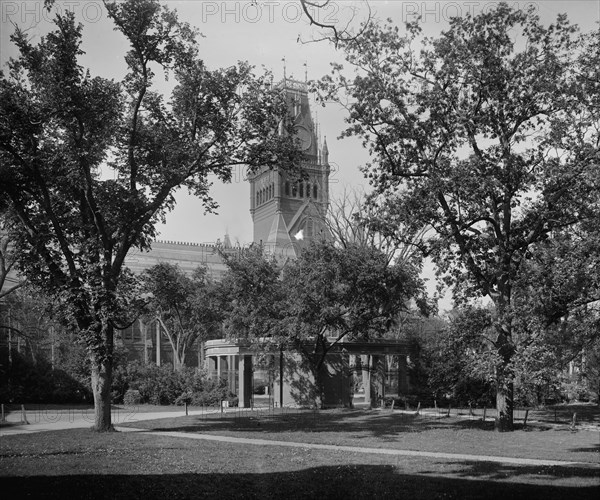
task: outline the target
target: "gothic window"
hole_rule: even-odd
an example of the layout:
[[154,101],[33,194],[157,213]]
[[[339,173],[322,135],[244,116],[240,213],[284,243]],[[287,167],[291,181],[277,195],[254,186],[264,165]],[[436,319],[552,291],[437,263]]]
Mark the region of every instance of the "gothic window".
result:
[[316,199],[317,199],[318,192],[317,185],[318,184],[314,184],[313,187],[313,198]]
[[299,184],[299,197],[302,198],[304,197],[304,184],[305,183],[301,182]]
[[295,197],[297,196],[297,191],[298,191],[297,187],[297,183],[293,183],[295,184],[292,187],[292,196]]
[[311,184],[309,183],[307,183],[306,188],[306,196],[310,198],[311,196]]
[[260,203],[259,191],[258,193],[257,191],[256,196],[256,205],[258,206]]
[[290,196],[290,185],[289,181],[286,181],[285,184],[285,194],[286,196]]

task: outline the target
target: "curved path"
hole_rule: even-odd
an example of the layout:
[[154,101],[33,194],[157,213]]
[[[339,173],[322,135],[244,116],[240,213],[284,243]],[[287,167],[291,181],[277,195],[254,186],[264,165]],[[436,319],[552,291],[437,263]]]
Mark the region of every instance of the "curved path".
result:
[[146,429],[126,428],[121,427],[116,429],[123,432],[142,432],[152,435],[173,437],[178,438],[204,440],[264,446],[278,446],[309,449],[315,449],[357,453],[365,453],[398,456],[411,456],[431,458],[468,461],[494,462],[498,463],[534,466],[571,466],[600,468],[600,464],[581,462],[535,459],[495,456],[460,454],[437,452],[428,452],[380,448],[369,448],[335,445],[281,441],[261,439],[247,438],[169,431],[150,431]]

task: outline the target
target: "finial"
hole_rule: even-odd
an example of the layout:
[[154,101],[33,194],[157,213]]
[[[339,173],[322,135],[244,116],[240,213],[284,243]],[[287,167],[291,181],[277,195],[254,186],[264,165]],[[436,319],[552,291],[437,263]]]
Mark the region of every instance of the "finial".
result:
[[286,74],[286,58],[284,57],[281,59],[283,63],[284,81],[284,87],[287,79]]

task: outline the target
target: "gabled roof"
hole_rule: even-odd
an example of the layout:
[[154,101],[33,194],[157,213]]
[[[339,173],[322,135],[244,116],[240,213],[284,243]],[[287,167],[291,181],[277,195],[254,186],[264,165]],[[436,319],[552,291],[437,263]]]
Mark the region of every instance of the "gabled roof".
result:
[[273,221],[265,246],[266,252],[273,253],[278,257],[287,257],[296,258],[297,256],[294,246],[289,234],[288,228],[283,217],[281,210],[278,210]]

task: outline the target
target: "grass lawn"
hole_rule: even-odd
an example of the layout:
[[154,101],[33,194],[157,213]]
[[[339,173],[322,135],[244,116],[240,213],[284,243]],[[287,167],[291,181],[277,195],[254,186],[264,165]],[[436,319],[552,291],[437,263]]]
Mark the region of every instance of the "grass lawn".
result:
[[542,423],[529,423],[525,430],[517,424],[517,430],[511,433],[499,433],[494,431],[493,422],[467,418],[424,416],[385,411],[336,410],[318,412],[298,411],[271,414],[267,411],[243,411],[220,415],[213,414],[144,421],[128,424],[123,426],[158,431],[175,431],[285,441],[353,446],[368,448],[385,448],[422,451],[572,461],[596,464],[600,463],[600,433],[592,431],[573,431],[567,426],[555,426]]
[[163,429],[290,441],[339,444],[352,446],[407,449],[576,461],[582,465],[548,467],[512,465],[487,462],[369,454],[365,453],[215,442],[163,436],[142,432],[97,434],[86,429],[78,429],[1,437],[0,442],[0,490],[5,498],[191,498],[219,497],[227,498],[496,498],[507,495],[528,499],[597,498],[600,491],[598,460],[600,440],[599,433],[535,426],[505,434],[498,434],[477,420],[427,418],[380,411],[333,411],[292,413],[281,415],[229,413],[222,416],[200,416],[139,422],[135,426],[155,430]]

